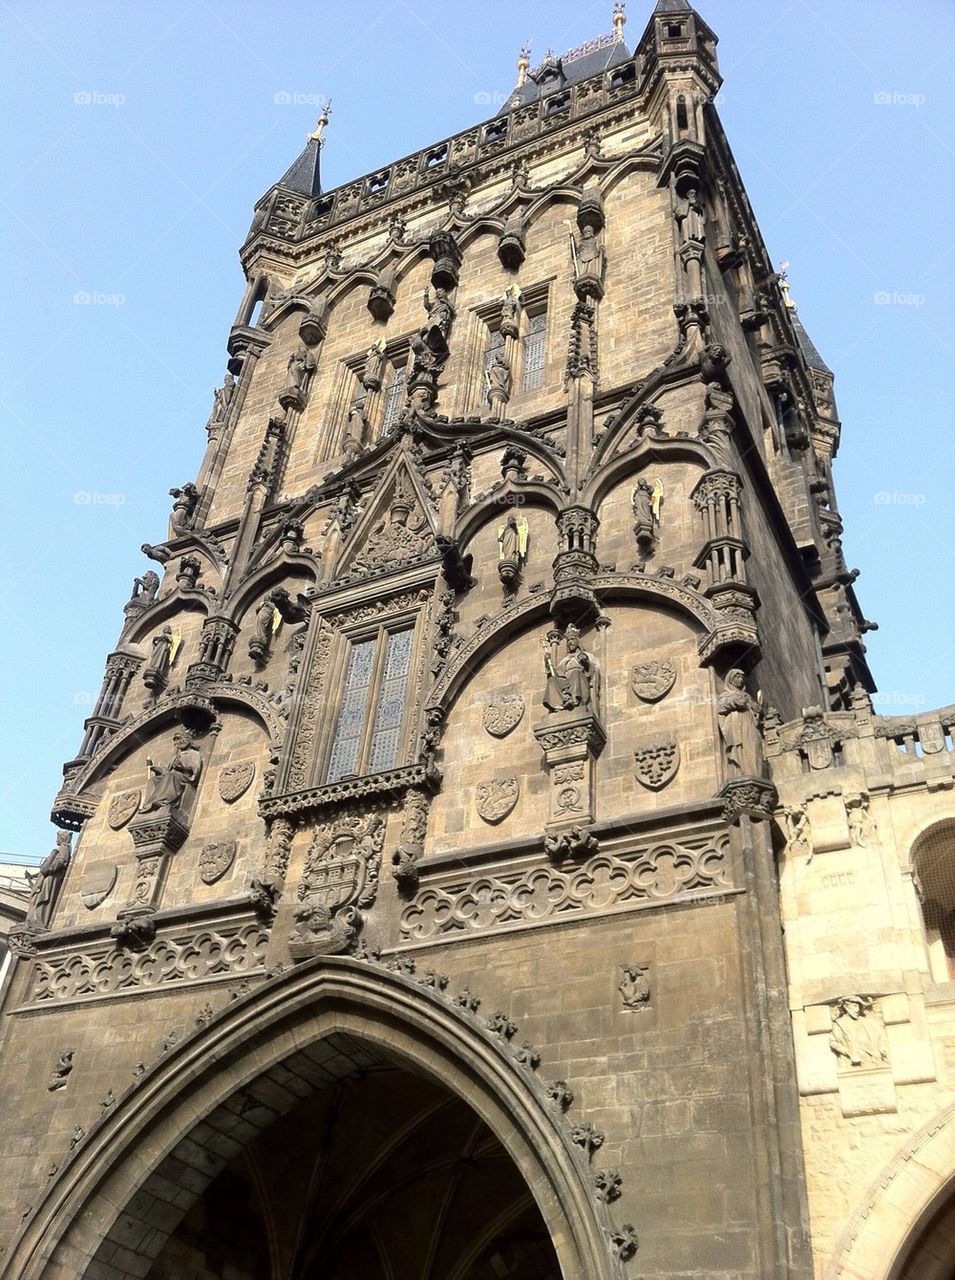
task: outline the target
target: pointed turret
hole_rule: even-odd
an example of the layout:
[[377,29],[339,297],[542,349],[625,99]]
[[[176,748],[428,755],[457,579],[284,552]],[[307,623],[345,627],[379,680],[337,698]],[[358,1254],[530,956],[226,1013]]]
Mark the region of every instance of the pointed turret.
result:
[[305,148],[279,181],[277,185],[291,191],[310,197],[321,194],[320,160],[321,150],[324,144],[324,130],[329,122],[331,103],[330,99],[324,107],[313,131],[308,135]]

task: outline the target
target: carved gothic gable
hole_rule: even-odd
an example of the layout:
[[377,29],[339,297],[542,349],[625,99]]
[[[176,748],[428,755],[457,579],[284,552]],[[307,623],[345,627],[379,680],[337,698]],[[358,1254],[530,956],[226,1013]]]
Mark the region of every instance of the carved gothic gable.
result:
[[382,477],[371,505],[361,514],[342,549],[335,570],[336,578],[369,576],[383,574],[416,562],[437,557],[439,553],[430,496],[421,477],[402,451]]

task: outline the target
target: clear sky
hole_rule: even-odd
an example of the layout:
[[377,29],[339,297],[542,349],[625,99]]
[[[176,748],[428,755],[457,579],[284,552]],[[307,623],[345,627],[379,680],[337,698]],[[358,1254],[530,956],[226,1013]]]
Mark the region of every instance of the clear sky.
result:
[[[334,99],[322,171],[327,189],[486,118],[513,87],[516,52],[532,36],[534,60],[610,30],[611,0],[482,0],[290,0],[270,5],[257,0],[6,0],[1,7],[6,155],[0,196],[7,296],[1,399],[7,439],[0,592],[4,725],[0,783],[0,850],[35,855],[53,846],[48,814],[63,762],[74,754],[118,633],[133,577],[148,566],[138,546],[164,539],[170,487],[195,477],[212,393],[224,374],[224,343],[244,285],[237,257],[256,200],[299,153],[325,94]],[[774,262],[786,260],[801,318],[834,372],[844,435],[835,473],[848,562],[863,571],[856,588],[866,614],[881,626],[867,641],[884,713],[904,714],[954,702],[952,589],[953,395],[953,112],[955,7],[950,0],[830,2],[818,0],[699,0],[700,11],[720,38],[720,113]],[[626,37],[633,48],[652,9],[651,0],[629,0]]]

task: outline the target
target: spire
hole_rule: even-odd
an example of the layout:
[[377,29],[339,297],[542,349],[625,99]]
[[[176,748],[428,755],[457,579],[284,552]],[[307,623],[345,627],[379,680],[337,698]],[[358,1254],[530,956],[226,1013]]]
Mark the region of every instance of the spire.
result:
[[517,82],[515,87],[519,89],[525,84],[530,66],[530,50],[531,42],[528,40],[522,45],[517,62]]
[[306,147],[282,177],[277,185],[307,196],[315,196],[321,194],[320,163],[320,155],[324,142],[324,131],[328,124],[331,111],[331,100],[327,99],[317,120],[315,129],[307,135]]
[[626,23],[625,5],[624,0],[615,0],[615,2],[612,19],[615,35],[617,41],[624,41],[623,30]]
[[687,2],[687,0],[657,0],[654,12],[660,15],[692,12],[691,6]]

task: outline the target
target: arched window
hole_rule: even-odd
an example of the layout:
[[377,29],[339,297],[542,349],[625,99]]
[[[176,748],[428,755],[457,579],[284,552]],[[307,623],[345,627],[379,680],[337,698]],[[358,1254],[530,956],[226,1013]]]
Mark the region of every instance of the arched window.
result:
[[930,968],[934,981],[945,982],[955,980],[955,820],[938,824],[920,836],[912,852],[913,881],[920,903]]

